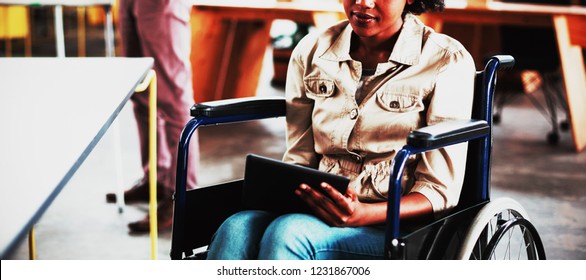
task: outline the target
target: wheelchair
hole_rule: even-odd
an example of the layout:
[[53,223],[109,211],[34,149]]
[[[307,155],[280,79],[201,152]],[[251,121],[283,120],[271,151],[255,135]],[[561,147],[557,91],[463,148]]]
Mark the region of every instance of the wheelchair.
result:
[[[472,120],[447,122],[418,129],[408,134],[407,143],[396,156],[393,162],[389,190],[386,226],[385,255],[387,259],[526,259],[533,260],[546,258],[543,244],[537,230],[530,221],[528,214],[518,202],[509,198],[490,199],[490,172],[492,141],[491,127],[492,123],[493,97],[499,68],[511,68],[514,64],[514,57],[506,55],[495,55],[488,60],[484,69],[476,73]],[[205,259],[205,249],[219,225],[232,214],[244,209],[241,201],[242,179],[186,191],[187,158],[189,142],[193,133],[198,127],[280,117],[285,116],[285,99],[281,97],[248,97],[206,102],[194,105],[191,109],[192,118],[186,125],[182,133],[178,150],[177,181],[174,199],[174,212],[170,253],[171,259]],[[401,178],[408,156],[463,142],[468,142],[468,155],[464,183],[458,206],[447,216],[422,225],[404,225],[399,220],[399,204],[401,193]]]

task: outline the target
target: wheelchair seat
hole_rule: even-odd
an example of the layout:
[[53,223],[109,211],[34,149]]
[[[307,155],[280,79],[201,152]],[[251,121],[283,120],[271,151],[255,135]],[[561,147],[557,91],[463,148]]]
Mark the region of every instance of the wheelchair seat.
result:
[[[508,198],[490,199],[490,167],[492,144],[492,133],[493,97],[499,68],[513,67],[514,58],[505,54],[491,57],[483,70],[476,73],[472,120],[447,122],[412,131],[407,138],[407,143],[396,156],[392,166],[389,190],[386,228],[385,255],[389,259],[545,259],[545,251],[537,230],[531,223],[526,212],[518,202]],[[281,97],[266,98],[254,97],[214,101],[196,104],[191,109],[192,118],[186,125],[182,133],[178,151],[177,182],[174,198],[174,211],[170,259],[205,259],[205,249],[219,225],[230,215],[244,209],[241,201],[242,179],[192,190],[186,190],[187,158],[189,142],[194,131],[201,126],[222,124],[285,116],[285,99]],[[464,182],[458,206],[447,216],[429,223],[405,225],[399,221],[399,204],[401,189],[401,178],[407,158],[411,155],[463,142],[468,142],[468,155]]]

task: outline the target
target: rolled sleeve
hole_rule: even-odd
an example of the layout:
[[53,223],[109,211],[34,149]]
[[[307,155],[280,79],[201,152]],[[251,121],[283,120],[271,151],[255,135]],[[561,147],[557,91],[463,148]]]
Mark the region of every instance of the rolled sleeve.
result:
[[[411,191],[416,191],[426,196],[431,203],[436,216],[441,215],[445,210],[450,209],[457,205],[463,182],[465,170],[467,151],[467,143],[462,143],[423,153],[415,171],[415,182]],[[431,125],[450,120],[457,120],[470,119],[473,99],[475,67],[473,60],[469,53],[464,50],[450,54],[446,64],[439,72],[435,88],[431,98],[426,120],[428,125]]]

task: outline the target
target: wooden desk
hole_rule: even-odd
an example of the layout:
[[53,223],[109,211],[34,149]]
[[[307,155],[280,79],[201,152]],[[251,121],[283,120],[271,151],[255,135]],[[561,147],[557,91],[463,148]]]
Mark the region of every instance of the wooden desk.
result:
[[194,99],[199,102],[235,97],[245,97],[255,95],[262,67],[263,59],[270,40],[270,29],[272,21],[276,19],[287,19],[299,22],[306,22],[313,23],[317,26],[324,26],[332,24],[344,16],[342,6],[336,1],[312,1],[304,3],[296,2],[279,2],[268,0],[251,0],[247,1],[229,0],[195,0],[191,16],[192,36],[192,46],[191,59],[193,70],[193,79]]
[[[341,5],[336,1],[314,1],[307,4],[300,2],[252,1],[222,0],[214,1],[195,0],[192,13],[192,50],[191,61],[193,66],[194,98],[197,102],[235,97],[252,96],[256,94],[263,59],[269,39],[270,26],[273,19],[288,19],[300,22],[313,22],[319,27],[330,25],[339,19],[345,18]],[[420,17],[427,24],[441,31],[444,23],[456,23],[478,25],[496,25],[505,24],[531,26],[550,26],[556,31],[568,101],[574,141],[576,150],[581,152],[586,146],[586,77],[580,44],[585,45],[586,8],[574,6],[556,6],[521,4],[508,4],[497,2],[492,2],[484,6],[459,6],[454,4],[461,1],[448,1],[445,11],[439,13],[425,14]],[[478,39],[468,50],[473,54],[479,54],[480,34],[474,34]]]
[[0,258],[4,259],[16,247],[53,201],[102,137],[153,65],[153,58],[0,58],[0,130],[2,134],[0,142]]
[[[586,146],[586,74],[582,48],[586,47],[586,8],[577,6],[559,6],[524,4],[514,4],[498,2],[491,2],[484,6],[463,7],[447,7],[443,13],[431,13],[422,15],[421,20],[441,33],[444,23],[454,23],[471,24],[476,26],[485,25],[505,25],[528,26],[549,27],[554,28],[556,35],[569,110],[574,142],[576,151],[582,151]],[[468,49],[475,57],[479,57],[482,34],[475,32],[472,46]]]

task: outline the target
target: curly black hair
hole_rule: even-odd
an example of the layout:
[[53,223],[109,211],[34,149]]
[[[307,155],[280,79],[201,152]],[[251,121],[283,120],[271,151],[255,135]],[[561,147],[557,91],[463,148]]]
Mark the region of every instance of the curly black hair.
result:
[[430,11],[430,12],[443,11],[445,6],[444,1],[445,0],[413,0],[415,1],[411,4],[406,4],[404,11],[406,12],[410,12],[413,14],[417,15]]

